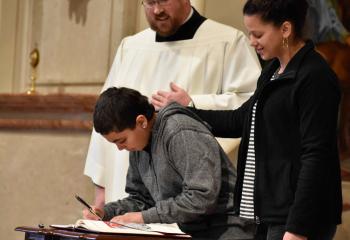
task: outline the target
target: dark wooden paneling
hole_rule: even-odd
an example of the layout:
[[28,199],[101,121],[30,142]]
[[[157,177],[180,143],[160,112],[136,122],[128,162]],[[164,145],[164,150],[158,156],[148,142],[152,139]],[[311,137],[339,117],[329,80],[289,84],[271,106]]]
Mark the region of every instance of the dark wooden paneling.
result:
[[67,130],[71,129],[78,130],[92,130],[92,115],[95,103],[97,99],[98,95],[72,94],[53,94],[43,95],[35,94],[31,95],[23,94],[0,94],[0,129],[60,129]]

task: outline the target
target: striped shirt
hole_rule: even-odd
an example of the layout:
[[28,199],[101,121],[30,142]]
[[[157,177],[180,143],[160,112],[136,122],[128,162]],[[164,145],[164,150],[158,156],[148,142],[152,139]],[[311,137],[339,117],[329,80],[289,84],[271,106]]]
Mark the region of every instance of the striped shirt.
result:
[[[252,110],[251,124],[249,140],[244,175],[243,183],[242,194],[240,205],[240,217],[250,219],[255,219],[254,208],[254,193],[255,171],[255,146],[254,142],[255,134],[255,118],[257,105],[256,101]],[[271,81],[275,80],[279,76],[278,72],[278,68],[271,78]]]
[[240,205],[240,217],[250,219],[254,219],[254,191],[255,169],[255,156],[254,139],[255,117],[257,102],[253,105],[252,114],[250,133],[248,147],[244,176],[243,182],[242,195]]

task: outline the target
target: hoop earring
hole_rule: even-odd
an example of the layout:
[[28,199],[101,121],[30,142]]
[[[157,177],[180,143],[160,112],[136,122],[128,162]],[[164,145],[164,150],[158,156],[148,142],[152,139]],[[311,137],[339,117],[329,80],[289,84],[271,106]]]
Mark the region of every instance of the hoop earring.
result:
[[282,42],[282,46],[286,48],[290,47],[289,46],[289,43],[288,38],[283,38]]

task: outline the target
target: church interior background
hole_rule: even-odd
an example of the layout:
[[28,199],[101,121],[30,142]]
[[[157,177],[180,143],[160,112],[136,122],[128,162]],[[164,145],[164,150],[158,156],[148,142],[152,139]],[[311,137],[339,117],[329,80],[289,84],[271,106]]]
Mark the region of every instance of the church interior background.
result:
[[[92,106],[104,82],[118,46],[123,37],[133,34],[147,27],[140,0],[0,0],[0,183],[0,198],[2,206],[0,212],[0,239],[23,239],[23,234],[13,231],[16,226],[30,226],[73,223],[81,216],[81,207],[73,196],[78,193],[92,203],[95,190],[89,179],[82,175],[90,136]],[[343,100],[340,113],[339,134],[342,169],[344,206],[343,223],[338,229],[335,240],[350,240],[350,66],[346,65],[350,62],[350,45],[331,42],[320,45],[319,49],[329,62],[340,78],[343,91]],[[245,0],[218,0],[212,1],[198,0],[191,2],[200,13],[207,17],[232,26],[244,31],[242,9]],[[348,1],[339,1],[344,3],[341,18],[345,26],[350,30],[350,7],[346,5]]]

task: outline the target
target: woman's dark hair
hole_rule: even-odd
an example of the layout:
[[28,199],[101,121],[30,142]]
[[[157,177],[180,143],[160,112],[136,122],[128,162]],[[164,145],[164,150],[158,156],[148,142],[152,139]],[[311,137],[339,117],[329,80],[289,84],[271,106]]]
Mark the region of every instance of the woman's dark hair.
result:
[[306,0],[248,0],[245,4],[243,10],[243,15],[259,15],[264,22],[272,23],[276,26],[280,26],[286,21],[290,21],[294,27],[294,33],[297,38],[303,38],[303,30],[305,22],[307,12],[308,8],[308,4]]
[[108,89],[102,93],[97,101],[94,112],[93,119],[95,131],[99,133],[104,135],[114,131],[120,132],[128,128],[134,129],[136,125],[136,117],[139,115],[144,115],[150,121],[155,111],[155,109],[153,105],[149,103],[147,97],[142,95],[137,91],[132,89],[121,87],[123,88],[119,88],[114,87]]

